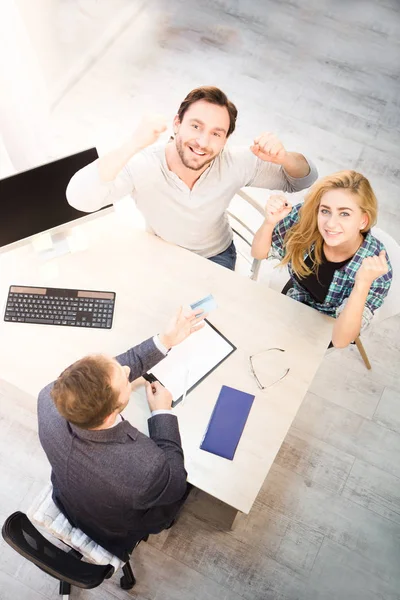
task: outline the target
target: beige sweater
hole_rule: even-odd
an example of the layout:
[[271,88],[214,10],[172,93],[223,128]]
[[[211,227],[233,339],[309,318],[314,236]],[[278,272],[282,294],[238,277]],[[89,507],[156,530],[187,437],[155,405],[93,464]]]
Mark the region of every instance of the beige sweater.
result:
[[164,145],[154,145],[133,156],[114,181],[103,183],[100,179],[96,161],[77,172],[70,181],[67,190],[68,202],[79,211],[92,212],[112,203],[127,194],[132,194],[139,209],[145,217],[148,230],[169,242],[176,244],[207,258],[214,256],[224,251],[232,242],[232,232],[226,213],[230,201],[241,188],[247,186],[295,192],[309,187],[317,178],[316,167],[308,160],[310,172],[306,177],[298,179],[289,176],[282,167],[262,161],[254,156],[248,148],[224,149],[197,181],[191,191],[167,166]]

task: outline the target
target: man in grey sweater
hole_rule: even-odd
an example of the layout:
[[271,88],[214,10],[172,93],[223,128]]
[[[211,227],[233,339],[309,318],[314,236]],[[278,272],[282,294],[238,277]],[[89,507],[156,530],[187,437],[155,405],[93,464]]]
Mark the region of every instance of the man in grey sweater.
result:
[[317,178],[317,172],[312,163],[301,154],[287,151],[275,134],[265,132],[256,138],[250,148],[225,148],[226,142],[235,129],[237,110],[222,91],[214,87],[201,87],[191,91],[181,104],[173,122],[174,136],[167,145],[153,145],[166,128],[165,119],[156,117],[144,119],[132,136],[120,148],[107,154],[76,173],[67,187],[67,200],[78,210],[92,212],[112,203],[127,194],[132,194],[146,221],[147,229],[167,241],[181,246],[230,269],[235,269],[236,253],[226,211],[234,195],[243,187],[248,186],[293,192],[308,188]]
[[53,500],[71,523],[85,532],[88,536],[121,559],[127,561],[135,543],[149,533],[157,533],[169,526],[187,496],[186,474],[177,418],[171,411],[171,394],[157,382],[146,386],[147,399],[152,414],[148,421],[150,438],[141,433],[120,414],[129,401],[132,382],[164,358],[169,349],[203,326],[204,315],[194,311],[184,314],[182,308],[165,333],[145,341],[113,359],[104,355],[87,356],[67,368],[56,381],[45,387],[39,394],[38,405],[39,439],[52,467]]

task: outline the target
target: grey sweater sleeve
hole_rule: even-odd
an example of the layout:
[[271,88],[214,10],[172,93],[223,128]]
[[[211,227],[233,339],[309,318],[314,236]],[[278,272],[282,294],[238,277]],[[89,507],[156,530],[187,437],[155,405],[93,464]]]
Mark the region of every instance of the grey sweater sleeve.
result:
[[153,338],[149,338],[149,339],[119,355],[114,358],[123,366],[129,366],[131,370],[129,380],[132,381],[145,373],[163,359],[166,356],[158,349],[154,343]]
[[246,185],[261,188],[265,188],[273,190],[281,190],[285,192],[298,192],[311,186],[316,181],[318,174],[316,167],[310,159],[306,158],[310,171],[305,177],[297,178],[290,176],[283,167],[261,160],[257,158],[254,172],[252,177]]
[[240,147],[235,147],[224,152],[224,158],[227,170],[230,177],[235,179],[239,187],[254,187],[272,190],[281,190],[285,192],[297,192],[309,187],[316,181],[318,174],[316,167],[308,157],[305,157],[310,169],[308,174],[304,177],[300,178],[296,178],[289,175],[282,166],[261,160],[252,153],[248,148]]
[[94,212],[104,207],[129,194],[134,192],[134,183],[132,177],[132,172],[128,164],[121,171],[113,181],[105,182],[101,181],[98,169],[98,159],[80,170],[72,177],[67,187],[66,193],[67,199],[69,204],[78,210],[85,212]]

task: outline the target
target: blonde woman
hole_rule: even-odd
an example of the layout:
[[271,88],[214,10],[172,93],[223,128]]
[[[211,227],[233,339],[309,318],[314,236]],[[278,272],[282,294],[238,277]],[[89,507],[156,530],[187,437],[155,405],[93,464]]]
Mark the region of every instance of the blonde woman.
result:
[[292,207],[284,195],[272,195],[267,202],[264,222],[255,235],[252,247],[252,256],[259,259],[267,258],[271,247],[280,256],[281,264],[289,266],[290,280],[283,290],[287,295],[324,313],[336,318],[332,336],[332,344],[337,347],[345,347],[357,337],[361,329],[371,321],[374,311],[381,306],[389,290],[392,278],[392,269],[383,244],[371,234],[370,229],[377,221],[377,200],[368,180],[362,175],[354,171],[342,171],[318,180],[310,189],[303,203]]

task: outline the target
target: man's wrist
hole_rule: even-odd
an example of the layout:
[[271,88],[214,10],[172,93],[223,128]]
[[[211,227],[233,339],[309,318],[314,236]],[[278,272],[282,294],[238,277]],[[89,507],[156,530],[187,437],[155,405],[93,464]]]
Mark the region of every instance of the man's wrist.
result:
[[170,349],[170,347],[168,347],[161,341],[159,333],[153,337],[153,341],[156,347],[160,352],[166,356],[168,353]]
[[170,339],[168,335],[164,333],[165,334],[158,334],[158,337],[159,341],[166,350],[167,352],[172,348],[172,344]]
[[167,414],[171,413],[171,411],[172,407],[168,407],[170,408],[156,409],[152,410],[151,413],[151,417],[156,416],[160,414]]
[[301,178],[305,177],[310,174],[311,168],[308,162],[304,156],[298,153],[292,152],[286,152],[286,155],[284,159],[281,163],[281,165],[289,176],[296,178]]
[[131,138],[124,143],[122,148],[124,152],[127,156],[131,157],[137,153],[144,149],[134,138]]

